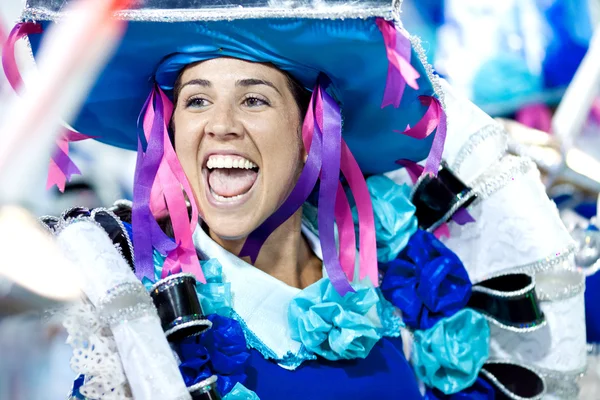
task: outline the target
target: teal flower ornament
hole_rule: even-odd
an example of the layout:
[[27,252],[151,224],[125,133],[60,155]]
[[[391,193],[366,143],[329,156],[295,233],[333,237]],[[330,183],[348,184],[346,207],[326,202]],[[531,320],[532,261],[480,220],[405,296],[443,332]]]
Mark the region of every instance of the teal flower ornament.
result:
[[479,372],[489,355],[490,330],[486,319],[480,314],[470,309],[463,309],[452,316],[439,321],[431,328],[423,331],[417,330],[414,335],[414,342],[413,363],[416,375],[426,385],[437,389],[446,394],[453,394],[472,386],[476,380]]
[[339,295],[332,285],[329,279],[324,278],[303,290],[291,301],[288,311],[288,319],[290,326],[292,339],[300,342],[310,351],[329,360],[365,358],[382,335],[383,328],[378,313],[378,307],[379,297],[375,288],[367,280],[353,293],[348,293],[343,297]]

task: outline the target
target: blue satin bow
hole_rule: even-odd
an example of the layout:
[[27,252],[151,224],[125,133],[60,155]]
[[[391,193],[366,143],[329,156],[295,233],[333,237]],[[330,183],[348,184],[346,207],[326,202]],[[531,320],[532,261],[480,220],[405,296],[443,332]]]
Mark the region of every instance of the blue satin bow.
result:
[[396,259],[381,268],[384,274],[381,286],[381,291],[388,300],[402,311],[405,324],[414,329],[428,329],[441,319],[450,316],[466,306],[471,293],[471,284],[468,274],[459,258],[431,234],[419,229],[410,239],[408,244]]
[[222,395],[229,393],[236,384],[246,382],[246,369],[249,364],[250,352],[247,348],[243,331],[239,323],[232,319],[213,314],[206,317],[213,323],[212,328],[201,335],[187,338],[176,344],[177,352],[181,360],[180,369],[187,387],[210,377],[213,373],[218,376],[217,389]]

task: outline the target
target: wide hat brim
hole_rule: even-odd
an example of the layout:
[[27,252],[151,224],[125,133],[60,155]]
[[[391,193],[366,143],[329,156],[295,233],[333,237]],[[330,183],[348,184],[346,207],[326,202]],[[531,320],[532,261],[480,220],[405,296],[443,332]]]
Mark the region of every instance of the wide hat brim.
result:
[[[374,3],[388,3],[387,7],[377,7],[359,12],[347,7],[309,13],[304,9],[284,9],[284,13],[268,12],[249,13],[225,7],[220,14],[213,8],[209,14],[200,10],[196,13],[177,9],[145,9],[123,13],[119,16],[130,21],[121,43],[94,86],[73,126],[80,132],[97,137],[101,142],[132,150],[137,148],[139,130],[137,125],[140,112],[156,81],[165,90],[171,89],[179,72],[186,64],[217,57],[227,56],[255,62],[268,62],[291,74],[309,89],[313,88],[320,72],[331,78],[333,95],[341,105],[344,138],[365,174],[381,173],[399,168],[395,161],[402,159],[418,161],[427,158],[435,134],[423,139],[415,139],[399,133],[420,120],[427,110],[418,96],[437,96],[433,78],[419,52],[413,48],[410,63],[419,72],[418,91],[406,86],[399,108],[381,107],[388,73],[388,60],[383,36],[376,23],[376,17],[392,18],[395,14],[390,1]],[[41,22],[45,27],[61,16],[55,1],[33,0],[26,9],[24,18]],[[43,34],[29,36],[34,56],[40,47]]]

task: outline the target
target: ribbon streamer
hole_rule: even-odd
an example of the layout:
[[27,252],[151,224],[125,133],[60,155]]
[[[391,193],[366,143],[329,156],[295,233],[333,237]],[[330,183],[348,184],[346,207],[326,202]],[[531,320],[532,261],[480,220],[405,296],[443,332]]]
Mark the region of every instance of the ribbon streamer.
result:
[[383,36],[388,60],[388,69],[387,80],[381,108],[391,105],[398,109],[407,83],[412,88],[416,90],[419,88],[417,80],[420,76],[414,67],[410,63],[412,48],[410,41],[402,32],[397,29],[394,24],[381,18],[377,18],[376,23]]
[[[205,279],[199,264],[192,238],[192,231],[197,227],[198,213],[191,188],[177,159],[170,140],[166,123],[170,118],[173,108],[172,104],[161,90],[155,87],[146,103],[143,125],[147,147],[144,153],[141,138],[138,139],[138,162],[136,167],[133,210],[132,217],[136,266],[136,274],[140,280],[146,277],[154,280],[154,270],[152,258],[153,247],[167,256],[162,272],[162,278],[182,271],[194,274],[199,282],[206,283]],[[152,213],[154,205],[150,203],[152,192],[157,193],[155,199],[161,197],[172,223],[175,239],[175,243],[160,229]],[[191,200],[192,214],[189,218],[183,190]],[[153,107],[156,100],[156,113]]]
[[[66,181],[70,181],[73,175],[82,173],[69,157],[69,142],[89,139],[93,137],[79,133],[68,128],[64,128],[63,133],[57,141],[57,146],[50,160],[46,189],[50,189],[55,184],[61,192],[64,192]],[[40,34],[44,31],[41,25],[33,22],[18,23],[11,31],[7,41],[2,50],[2,64],[8,82],[16,93],[23,87],[24,83],[18,68],[15,55],[15,46],[17,41],[31,34]]]

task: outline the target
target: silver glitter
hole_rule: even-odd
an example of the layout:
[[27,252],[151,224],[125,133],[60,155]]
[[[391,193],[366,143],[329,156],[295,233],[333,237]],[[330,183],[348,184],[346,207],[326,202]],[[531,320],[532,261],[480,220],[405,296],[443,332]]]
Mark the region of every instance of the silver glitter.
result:
[[[421,62],[424,67],[428,77],[431,82],[434,91],[437,97],[441,104],[444,111],[446,111],[445,96],[442,88],[440,84],[438,75],[434,73],[433,67],[428,63],[427,57],[424,49],[422,46],[421,39],[417,36],[410,35],[409,40],[410,38],[411,43]],[[449,120],[447,113],[446,112],[447,121],[447,125]]]
[[[248,8],[242,7],[214,9],[149,9],[125,10],[115,13],[114,17],[121,20],[147,22],[164,22],[168,23],[198,21],[230,21],[244,19],[289,18],[324,19],[332,20],[343,19],[365,19],[375,17],[380,17],[390,20],[394,19],[394,9],[389,6],[380,6],[360,8],[349,6],[333,6],[325,8]],[[39,7],[26,7],[21,16],[22,20],[45,21],[58,21],[68,16],[69,12],[58,12]]]
[[464,195],[459,197],[459,199],[442,218],[435,223],[427,229],[427,232],[433,232],[440,226],[445,222],[449,220],[461,207],[475,195],[475,193],[472,189]]
[[[537,274],[538,280],[538,284],[536,290],[539,301],[558,301],[567,299],[578,295],[584,291],[585,287],[585,276],[576,270],[572,269],[573,270],[552,270],[541,272]],[[561,282],[557,285],[552,285],[553,282]],[[543,283],[547,280],[546,284]]]
[[193,279],[194,283],[196,282],[195,276],[190,273],[179,273],[177,274],[171,275],[165,278],[158,281],[150,288],[149,292],[153,292],[158,289],[158,294],[172,287],[177,285],[185,280],[190,278]]
[[537,372],[543,377],[546,382],[547,390],[547,394],[553,395],[561,399],[577,399],[579,395],[579,389],[578,382],[585,372],[585,368],[581,370],[575,371],[559,372],[536,367]]
[[198,383],[188,387],[189,392],[193,392],[214,385],[217,381],[217,377],[216,375],[212,375],[212,376]]
[[197,334],[200,334],[211,328],[212,328],[212,322],[207,319],[197,319],[199,320],[194,320],[182,323],[175,326],[165,331],[165,336],[168,337],[174,333],[185,328],[196,326],[206,326],[206,328],[201,331],[197,332]]
[[490,138],[495,137],[499,140],[500,144],[498,147],[498,159],[506,153],[508,144],[508,136],[503,126],[498,123],[494,123],[485,126],[470,136],[466,142],[461,148],[456,156],[452,165],[452,170],[459,173],[463,163],[474,151],[478,146]]
[[125,282],[109,290],[106,295],[98,301],[98,313],[102,322],[108,325],[113,325],[145,316],[154,316],[158,317],[156,309],[151,299],[142,284],[138,282]]
[[[495,297],[502,298],[511,298],[521,296],[527,293],[535,290],[536,284],[534,276],[529,274],[522,274],[527,275],[530,279],[530,283],[525,287],[515,291],[501,291],[488,288],[480,285],[486,281],[484,281],[472,287],[472,291],[475,291],[488,294]],[[507,276],[517,275],[513,273],[502,273],[486,279],[486,280]]]
[[547,271],[554,268],[568,260],[570,258],[572,258],[575,251],[575,245],[571,245],[556,253],[555,255],[547,257],[537,261],[512,268],[509,269],[510,272],[514,273],[523,272],[521,273],[534,274],[540,272]]
[[531,159],[518,157],[517,156],[507,155],[492,167],[488,168],[488,172],[477,178],[471,186],[478,193],[478,197],[472,205],[476,205],[501,189],[509,183],[514,180],[516,176],[523,175],[536,168],[535,164]]
[[522,364],[510,361],[502,360],[488,360],[487,364],[504,364],[515,365],[528,370],[538,376],[542,382],[543,388],[541,392],[535,396],[526,398],[519,396],[512,392],[507,388],[492,374],[485,369],[485,363],[479,374],[483,374],[488,379],[505,395],[509,398],[513,400],[541,400],[547,392],[547,385],[544,377],[537,371],[533,368]]

